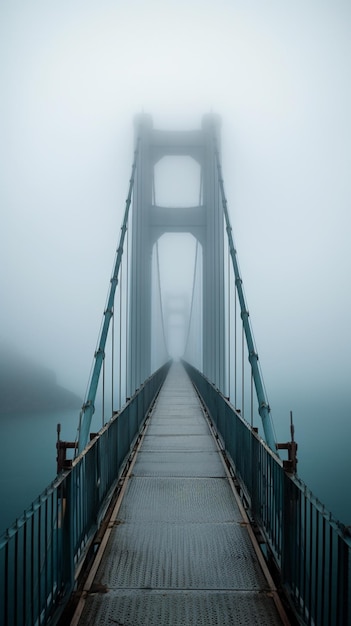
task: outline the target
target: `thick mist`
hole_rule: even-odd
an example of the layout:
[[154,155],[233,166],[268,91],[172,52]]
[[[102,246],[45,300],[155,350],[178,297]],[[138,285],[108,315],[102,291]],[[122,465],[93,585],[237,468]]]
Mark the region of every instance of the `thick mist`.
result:
[[[300,412],[297,437],[301,442],[309,413],[303,398],[312,390],[320,406],[332,408],[323,417],[319,428],[341,429],[350,436],[350,403],[340,404],[350,386],[351,312],[350,267],[351,126],[350,43],[351,7],[348,2],[333,0],[289,3],[252,1],[127,2],[29,2],[4,0],[1,10],[1,187],[0,272],[1,310],[0,338],[56,372],[59,383],[82,397],[87,383],[110,278],[128,186],[133,153],[133,116],[141,110],[152,114],[156,128],[198,128],[203,113],[214,111],[222,116],[222,157],[224,180],[239,260],[260,360],[280,439],[288,438],[288,410]],[[188,254],[178,256],[176,278],[173,259],[167,271],[167,246],[162,245],[163,281],[170,275],[173,284],[190,273]]]

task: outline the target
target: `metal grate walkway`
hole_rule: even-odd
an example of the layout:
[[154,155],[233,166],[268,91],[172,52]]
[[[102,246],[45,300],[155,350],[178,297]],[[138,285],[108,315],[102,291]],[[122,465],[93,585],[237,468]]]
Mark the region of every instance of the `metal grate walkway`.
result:
[[182,366],[174,364],[162,389],[131,473],[120,505],[110,523],[105,549],[94,578],[88,581],[84,598],[72,623],[83,625],[153,626],[228,625],[238,624],[275,626],[283,623],[274,600],[276,594],[266,579],[250,537],[250,531],[237,503],[218,449],[204,416],[198,398]]

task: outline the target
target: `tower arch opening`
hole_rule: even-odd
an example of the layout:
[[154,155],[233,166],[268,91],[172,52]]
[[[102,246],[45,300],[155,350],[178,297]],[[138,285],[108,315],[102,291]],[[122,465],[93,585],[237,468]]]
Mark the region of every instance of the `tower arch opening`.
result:
[[161,158],[154,166],[154,186],[153,203],[159,206],[168,207],[181,207],[196,206],[202,203],[202,193],[201,166],[194,158],[189,156],[167,156]]
[[[158,361],[162,362],[163,344],[165,340],[168,355],[175,359],[183,357],[187,348],[195,352],[201,352],[202,336],[202,299],[200,295],[202,291],[202,247],[191,233],[164,233],[153,246],[152,257],[152,335],[151,341],[152,351],[152,365],[154,369],[159,365]],[[193,289],[197,290],[196,295],[193,299]],[[200,363],[200,353],[195,361]]]

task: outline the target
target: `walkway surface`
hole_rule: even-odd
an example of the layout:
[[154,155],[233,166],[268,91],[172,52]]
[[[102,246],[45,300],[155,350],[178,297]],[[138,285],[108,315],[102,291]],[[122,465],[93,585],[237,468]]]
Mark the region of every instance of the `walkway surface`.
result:
[[156,626],[225,625],[240,624],[270,626],[282,624],[270,589],[251,541],[248,529],[234,495],[215,441],[211,433],[197,396],[187,375],[179,363],[172,366],[160,394],[130,476],[119,508],[110,524],[109,535],[103,556],[87,594],[79,622],[80,625]]

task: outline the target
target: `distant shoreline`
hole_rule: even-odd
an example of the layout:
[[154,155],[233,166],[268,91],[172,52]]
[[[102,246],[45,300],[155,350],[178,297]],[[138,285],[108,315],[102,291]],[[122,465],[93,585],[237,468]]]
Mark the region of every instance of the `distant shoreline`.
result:
[[53,371],[41,365],[36,364],[14,351],[7,349],[0,352],[0,416],[19,412],[32,411],[49,411],[63,409],[78,409],[82,404],[81,398],[73,392],[57,384],[56,375]]
[[27,397],[24,395],[21,397],[11,398],[13,399],[7,398],[4,403],[0,396],[0,417],[3,415],[15,414],[20,412],[49,411],[64,409],[75,409],[79,410],[82,404],[82,400],[72,392],[58,387],[57,389],[51,390],[47,397],[39,395],[35,397]]

